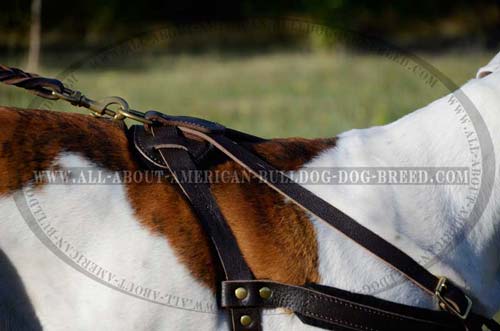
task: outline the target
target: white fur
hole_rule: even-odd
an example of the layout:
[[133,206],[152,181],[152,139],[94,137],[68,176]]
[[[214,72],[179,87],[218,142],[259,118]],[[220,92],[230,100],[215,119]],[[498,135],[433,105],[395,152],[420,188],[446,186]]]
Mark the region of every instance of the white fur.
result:
[[[432,246],[452,225],[465,201],[466,187],[460,186],[412,185],[308,185],[306,187],[400,248],[415,259],[428,254]],[[338,145],[310,162],[306,167],[337,167],[458,166],[471,167],[471,158],[466,139],[458,119],[448,101],[451,96],[447,96],[389,125],[361,130],[352,130],[339,136]],[[491,134],[496,160],[496,170],[492,195],[480,221],[463,241],[429,269],[436,275],[445,275],[466,289],[474,301],[474,310],[489,315],[495,314],[500,308],[500,181],[499,177],[500,147],[500,53],[486,68],[492,72],[487,76],[483,73],[484,78],[471,80],[461,88],[479,111]],[[363,293],[372,293],[379,297],[402,303],[430,308],[436,305],[429,296],[405,279],[400,286],[386,289],[387,283],[393,284],[393,279],[401,279],[399,274],[322,222],[314,219],[320,250],[320,273],[325,284]]]
[[[167,330],[171,329],[194,330],[200,325],[206,325],[207,329],[215,329],[218,322],[213,313],[197,313],[143,301],[106,287],[68,266],[45,247],[29,229],[11,197],[0,202],[0,212],[2,219],[0,234],[1,247],[16,267],[23,280],[38,316],[46,330]],[[129,206],[123,185],[47,185],[35,194],[48,218],[64,239],[69,242],[93,261],[117,276],[145,287],[178,297],[215,304],[210,291],[194,281],[184,266],[178,262],[172,250],[165,239],[152,234],[138,222]],[[79,156],[65,154],[58,163],[63,167],[89,167],[93,165]]]
[[[30,300],[45,330],[53,331],[66,330],[229,330],[224,314],[192,311],[147,302],[109,288],[74,270],[44,246],[28,227],[14,202],[13,195],[0,199],[0,247],[10,259],[23,281]],[[139,223],[127,202],[124,186],[118,185],[57,186],[48,184],[34,193],[44,211],[60,235],[95,262],[120,279],[124,278],[148,288],[194,301],[215,303],[210,290],[195,281],[183,265],[179,262],[165,239],[152,234]],[[431,249],[432,245],[453,221],[464,199],[464,187],[435,186],[355,185],[309,185],[309,189],[396,245],[417,259]],[[340,136],[337,146],[319,156],[305,167],[375,166],[470,166],[467,142],[445,97],[387,126],[346,132]],[[481,220],[463,242],[430,268],[433,273],[446,275],[465,287],[474,299],[474,310],[491,315],[500,308],[499,238],[500,218],[500,185],[497,172],[492,196]],[[373,293],[379,297],[416,306],[433,307],[434,303],[427,295],[407,281],[389,290],[384,290],[382,285],[398,275],[354,244],[316,219],[312,219],[317,233],[322,283],[354,291]],[[500,72],[493,71],[489,76],[469,82],[462,88],[479,110],[492,135],[496,158],[500,152]],[[315,329],[302,324],[296,317],[277,311],[269,311],[264,317],[264,330],[302,330]],[[57,162],[63,167],[92,166],[90,162],[75,154],[62,154]]]

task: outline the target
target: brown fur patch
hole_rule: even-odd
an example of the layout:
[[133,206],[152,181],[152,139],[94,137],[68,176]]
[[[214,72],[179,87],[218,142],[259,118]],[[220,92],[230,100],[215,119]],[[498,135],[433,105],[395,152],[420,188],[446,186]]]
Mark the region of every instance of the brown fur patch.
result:
[[62,152],[73,152],[79,154],[101,166],[112,170],[127,169],[135,169],[136,165],[128,154],[128,143],[123,131],[117,125],[79,114],[61,113],[38,110],[29,110],[0,107],[0,194],[19,189],[23,185],[33,178],[34,171],[47,169],[51,167],[55,158]]
[[[247,262],[257,278],[268,279],[295,284],[319,281],[317,268],[318,260],[317,246],[313,227],[303,211],[291,204],[284,202],[283,198],[265,185],[252,181],[241,184],[212,184],[212,191],[237,240]],[[0,107],[0,194],[5,194],[18,189],[32,178],[34,170],[48,169],[59,154],[64,151],[78,153],[102,167],[112,170],[137,170],[138,166],[132,157],[127,140],[121,128],[109,122],[82,115],[34,110],[23,110]],[[139,220],[153,232],[166,237],[180,259],[196,278],[214,289],[215,285],[214,268],[208,242],[190,208],[176,186],[166,183],[144,184],[127,184],[127,191],[130,202]],[[286,170],[297,169],[324,149],[334,146],[335,139],[322,139],[312,140],[293,138],[273,140],[254,146],[255,152],[279,169]],[[242,170],[233,162],[228,161],[217,166],[215,170],[224,170],[236,174]]]

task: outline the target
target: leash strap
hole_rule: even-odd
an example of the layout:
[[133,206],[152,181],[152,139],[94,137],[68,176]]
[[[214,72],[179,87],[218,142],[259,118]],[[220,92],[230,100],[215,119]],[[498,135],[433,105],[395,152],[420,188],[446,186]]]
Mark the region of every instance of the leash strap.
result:
[[51,93],[54,91],[62,93],[64,89],[63,84],[58,80],[49,78],[41,77],[35,74],[28,73],[16,68],[8,67],[4,65],[0,64],[0,82],[9,85],[20,87],[28,90],[39,96],[50,99],[59,99]]

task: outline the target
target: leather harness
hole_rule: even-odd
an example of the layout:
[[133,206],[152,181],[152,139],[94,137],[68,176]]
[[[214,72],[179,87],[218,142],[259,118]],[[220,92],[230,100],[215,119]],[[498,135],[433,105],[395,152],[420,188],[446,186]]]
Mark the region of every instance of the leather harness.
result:
[[[26,88],[43,97],[63,99],[75,105],[87,107],[99,116],[117,119],[130,118],[141,121],[145,124],[131,126],[127,133],[140,164],[149,169],[162,169],[170,173],[197,217],[210,242],[218,264],[218,306],[229,313],[232,331],[261,331],[262,309],[285,308],[291,310],[304,323],[326,329],[342,331],[380,331],[461,330],[480,331],[485,327],[494,331],[500,331],[500,325],[493,320],[471,312],[472,302],[462,290],[445,277],[436,277],[406,254],[341,211],[301,186],[253,153],[251,146],[266,140],[251,135],[227,128],[219,124],[201,119],[183,116],[171,116],[153,111],[144,114],[130,109],[124,100],[116,97],[99,102],[88,99],[79,92],[68,89],[58,80],[39,77],[16,69],[0,65],[0,81]],[[309,213],[333,227],[393,268],[437,300],[441,309],[437,311],[409,306],[314,283],[298,286],[281,283],[270,280],[256,280],[244,258],[233,234],[218,206],[207,182],[183,180],[182,172],[204,170],[215,152],[225,160],[232,160],[255,177]],[[113,103],[122,107],[117,112],[108,108]]]

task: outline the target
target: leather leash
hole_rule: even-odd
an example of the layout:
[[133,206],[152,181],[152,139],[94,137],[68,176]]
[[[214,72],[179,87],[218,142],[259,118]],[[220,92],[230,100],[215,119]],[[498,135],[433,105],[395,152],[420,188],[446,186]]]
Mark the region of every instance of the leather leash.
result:
[[[107,98],[97,102],[84,96],[80,92],[68,89],[58,80],[45,78],[26,73],[21,70],[0,65],[0,81],[28,89],[43,97],[51,99],[62,99],[75,105],[89,108],[95,116],[121,120],[128,118],[144,123],[146,127],[132,126],[134,144],[139,156],[149,167],[168,169],[190,204],[211,241],[223,275],[218,298],[220,306],[230,312],[233,330],[261,330],[261,308],[289,308],[305,323],[333,330],[357,330],[362,331],[395,330],[480,330],[484,327],[494,331],[500,331],[500,325],[493,320],[471,312],[472,302],[462,290],[444,277],[436,277],[403,252],[341,211],[296,183],[284,174],[248,150],[244,145],[263,141],[263,139],[224,127],[216,123],[195,118],[180,116],[170,116],[154,112],[143,113],[130,109],[125,100],[117,97]],[[436,311],[403,305],[318,284],[308,284],[297,286],[264,280],[254,280],[252,272],[246,263],[231,231],[217,205],[208,185],[180,180],[182,172],[200,170],[199,162],[213,147],[251,173],[270,187],[339,231],[395,269],[429,294],[437,298],[442,311]],[[110,109],[110,105],[119,105],[118,111]]]

